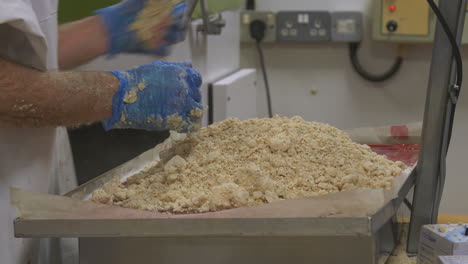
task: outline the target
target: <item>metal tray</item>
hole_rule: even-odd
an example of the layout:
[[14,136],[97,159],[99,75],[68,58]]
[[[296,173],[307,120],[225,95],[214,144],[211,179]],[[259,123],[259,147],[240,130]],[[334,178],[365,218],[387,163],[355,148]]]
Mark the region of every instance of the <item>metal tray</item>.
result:
[[[399,191],[399,197],[388,203],[375,214],[369,217],[327,217],[305,218],[281,218],[247,219],[238,218],[222,219],[113,219],[88,220],[84,219],[69,220],[57,219],[38,220],[24,219],[17,219],[14,224],[16,237],[162,237],[221,236],[225,237],[234,236],[351,236],[359,235],[372,236],[395,216],[398,209],[414,183],[414,170]],[[123,180],[143,169],[150,163],[158,160],[161,147],[159,146],[153,149],[64,195],[72,198],[82,200],[88,200],[93,192],[115,177],[119,177]]]

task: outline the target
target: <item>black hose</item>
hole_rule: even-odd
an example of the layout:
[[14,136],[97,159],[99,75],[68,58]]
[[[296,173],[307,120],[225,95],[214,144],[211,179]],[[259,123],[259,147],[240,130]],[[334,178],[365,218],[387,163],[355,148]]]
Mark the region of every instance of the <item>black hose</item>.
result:
[[404,59],[400,56],[397,57],[392,67],[388,71],[384,73],[379,75],[370,73],[366,70],[364,68],[361,64],[358,57],[358,50],[361,43],[355,42],[349,44],[349,48],[350,58],[352,65],[355,71],[363,78],[368,81],[373,82],[382,82],[386,81],[391,78],[398,73],[400,69]]

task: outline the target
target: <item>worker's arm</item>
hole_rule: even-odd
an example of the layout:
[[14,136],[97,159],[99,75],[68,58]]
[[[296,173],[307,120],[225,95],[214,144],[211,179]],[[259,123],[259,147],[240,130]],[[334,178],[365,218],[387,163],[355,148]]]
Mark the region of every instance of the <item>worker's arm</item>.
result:
[[63,25],[59,28],[59,64],[61,69],[69,69],[78,66],[106,53],[112,56],[121,53],[137,53],[152,54],[163,57],[169,53],[169,47],[183,39],[184,30],[183,19],[186,6],[185,1],[175,5],[173,1],[127,0],[116,5],[96,11],[97,15],[75,22]]
[[84,124],[104,120],[103,124],[106,130],[117,128],[135,128],[151,130],[165,130],[169,129],[184,132],[197,128],[197,124],[203,113],[203,107],[200,103],[201,97],[199,89],[202,81],[200,75],[187,64],[155,62],[127,71],[99,72],[42,72],[25,67],[0,58],[0,127],[39,127],[70,126]]
[[90,123],[100,120],[104,120],[110,117],[112,110],[112,99],[119,87],[119,81],[113,74],[105,72],[43,72],[28,68],[0,58],[0,127],[28,127],[69,126]]
[[106,53],[108,46],[108,33],[98,17],[94,16],[92,17],[86,18],[79,21],[70,23],[60,26],[59,31],[58,57],[60,69],[71,69],[88,62]]

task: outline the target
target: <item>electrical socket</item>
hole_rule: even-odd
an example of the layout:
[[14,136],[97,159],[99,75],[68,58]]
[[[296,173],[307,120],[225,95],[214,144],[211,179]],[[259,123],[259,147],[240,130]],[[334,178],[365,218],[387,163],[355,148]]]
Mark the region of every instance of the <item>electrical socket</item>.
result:
[[256,20],[260,20],[266,23],[267,26],[265,34],[265,39],[264,37],[263,42],[268,43],[272,43],[276,41],[276,17],[275,13],[271,12],[253,11],[243,11],[240,15],[241,38],[241,42],[248,43],[254,43],[255,41],[250,35],[250,23]]
[[281,42],[319,42],[330,41],[331,37],[331,16],[329,12],[323,11],[284,11],[277,14],[277,40]]
[[333,42],[357,42],[361,41],[362,37],[363,21],[363,17],[362,13],[358,12],[335,12],[331,14],[332,20],[332,27],[331,31],[332,31],[331,37]]

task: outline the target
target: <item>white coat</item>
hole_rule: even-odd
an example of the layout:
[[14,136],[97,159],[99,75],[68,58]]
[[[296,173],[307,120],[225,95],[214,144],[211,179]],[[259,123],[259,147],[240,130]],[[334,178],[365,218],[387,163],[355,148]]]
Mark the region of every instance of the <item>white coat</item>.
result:
[[[16,211],[10,205],[8,188],[11,186],[28,190],[58,194],[72,190],[76,185],[68,136],[65,128],[25,129],[5,129],[0,127],[0,260],[1,264],[58,263],[64,262],[58,257],[56,250],[61,247],[59,242],[48,239],[24,239],[14,238],[13,220],[16,216]],[[0,57],[41,70],[57,70],[57,0],[0,0]],[[62,252],[67,250],[62,245]],[[23,102],[17,102],[19,106]]]

